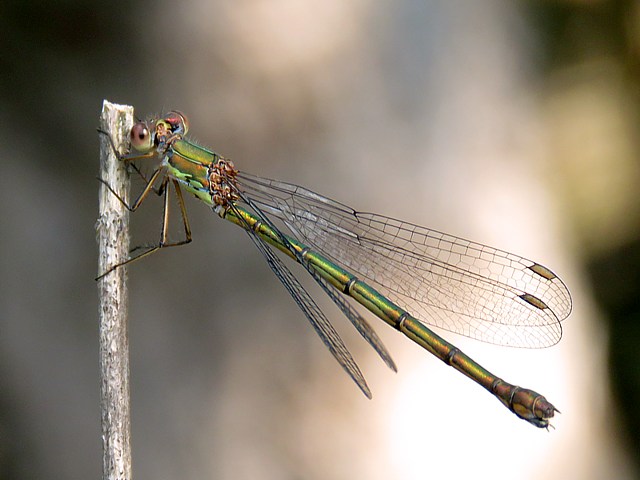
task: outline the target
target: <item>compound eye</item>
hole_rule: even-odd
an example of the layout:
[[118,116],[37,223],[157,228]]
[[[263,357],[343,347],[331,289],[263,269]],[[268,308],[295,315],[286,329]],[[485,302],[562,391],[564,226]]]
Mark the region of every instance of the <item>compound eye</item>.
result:
[[144,122],[137,122],[132,128],[130,134],[130,142],[132,146],[136,151],[143,152],[147,152],[151,150],[153,146],[153,141],[151,133],[146,123]]

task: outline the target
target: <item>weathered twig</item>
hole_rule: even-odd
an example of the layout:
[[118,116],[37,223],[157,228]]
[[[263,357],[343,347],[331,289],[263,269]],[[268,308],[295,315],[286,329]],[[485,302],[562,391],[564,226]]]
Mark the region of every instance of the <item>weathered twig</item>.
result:
[[[127,277],[125,266],[114,270],[98,280],[100,325],[99,340],[100,345],[101,419],[103,454],[103,480],[131,480],[130,405],[129,372],[129,350],[127,326],[128,295],[126,283]],[[104,100],[101,118],[101,130],[107,135],[101,134],[100,177],[120,194],[125,201],[129,202],[129,181],[125,166],[118,158],[113,149],[123,150],[133,121],[133,107],[114,104]],[[129,252],[129,211],[101,182],[99,194],[99,217],[96,225],[99,248],[99,258],[98,273],[102,273],[127,259]]]

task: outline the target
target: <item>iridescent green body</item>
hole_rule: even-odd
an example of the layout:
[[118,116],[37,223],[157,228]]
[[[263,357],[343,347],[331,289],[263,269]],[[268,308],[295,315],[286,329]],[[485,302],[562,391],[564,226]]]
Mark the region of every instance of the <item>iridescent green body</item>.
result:
[[169,175],[179,181],[184,188],[209,205],[214,206],[221,217],[241,227],[253,229],[262,239],[296,260],[288,246],[283,243],[281,235],[299,252],[304,260],[323,278],[339,291],[351,297],[374,314],[440,359],[476,382],[494,395],[516,415],[539,427],[548,427],[548,418],[552,418],[556,409],[540,394],[508,383],[488,371],[456,347],[445,340],[408,313],[352,274],[290,236],[278,233],[238,204],[233,210],[220,206],[216,207],[210,191],[210,184],[207,174],[209,167],[223,157],[185,139],[177,139],[167,151],[165,159]]
[[[351,298],[434,355],[485,388],[517,416],[538,427],[546,428],[557,409],[540,394],[508,383],[488,371],[456,347],[439,336],[397,303],[409,304],[412,299],[425,312],[433,312],[433,324],[447,328],[442,312],[463,317],[464,321],[453,324],[452,331],[503,345],[540,347],[556,344],[562,333],[560,322],[571,312],[571,299],[564,283],[547,268],[518,256],[439,232],[374,214],[360,213],[332,200],[300,187],[239,172],[229,160],[184,138],[188,128],[187,118],[179,112],[171,112],[164,117],[135,124],[131,132],[131,144],[137,152],[124,157],[125,162],[148,158],[160,161],[140,196],[129,209],[134,212],[159,180],[161,186],[155,191],[165,196],[165,215],[159,244],[123,263],[128,263],[165,247],[181,245],[192,241],[181,189],[188,191],[212,208],[221,217],[245,229],[281,281],[336,359],[366,395],[371,396],[365,381],[353,359],[326,317],[291,273],[267,245],[273,246],[302,265],[388,365],[395,370],[395,364],[369,324],[353,310],[343,295]],[[167,242],[168,191],[174,185],[184,224],[186,239],[174,243]],[[269,214],[284,223],[292,235],[285,233],[270,219]],[[368,279],[390,294],[385,296],[372,286]],[[510,343],[511,332],[519,336]],[[397,289],[398,282],[407,284]]]
[[[350,296],[374,314],[440,359],[476,382],[493,394],[513,413],[539,427],[547,427],[549,418],[553,417],[555,409],[543,396],[533,391],[509,384],[491,373],[461,351],[428,328],[417,319],[356,277],[291,237],[285,237],[317,273],[327,280],[339,291]],[[243,208],[236,208],[243,218],[238,218],[232,210],[220,209],[219,213],[221,217],[243,227],[250,225],[261,238],[291,257],[295,258],[273,230]]]
[[217,154],[185,140],[176,140],[172,145],[170,154],[166,156],[167,170],[168,175],[179,181],[182,186],[188,191],[207,204],[213,206],[214,204],[210,190],[210,184],[208,176],[208,169],[211,164],[217,162],[220,158]]

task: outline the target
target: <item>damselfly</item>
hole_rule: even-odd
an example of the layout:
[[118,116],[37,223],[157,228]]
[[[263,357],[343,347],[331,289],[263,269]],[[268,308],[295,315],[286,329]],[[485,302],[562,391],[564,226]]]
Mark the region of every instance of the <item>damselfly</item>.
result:
[[[238,170],[230,160],[187,139],[188,121],[182,113],[174,111],[164,116],[135,124],[130,133],[132,152],[120,158],[127,163],[146,158],[156,162],[152,173],[146,181],[146,186],[132,205],[126,204],[110,185],[106,186],[134,212],[152,191],[164,196],[164,218],[159,243],[102,274],[168,246],[182,245],[192,240],[182,190],[192,193],[221,217],[243,228],[335,358],[368,398],[371,393],[355,361],[325,314],[272,248],[277,249],[299,262],[391,369],[397,370],[393,360],[372,328],[350,301],[355,301],[421,346],[489,391],[517,416],[538,427],[546,428],[557,409],[540,394],[508,383],[488,371],[425,325],[430,325],[493,344],[529,348],[547,347],[559,342],[562,332],[561,323],[571,312],[571,297],[564,283],[546,267],[510,253],[385,216],[361,212],[297,185],[255,176]],[[169,196],[172,187],[176,195],[185,232],[183,241],[167,242]],[[410,308],[420,319],[409,313]]]

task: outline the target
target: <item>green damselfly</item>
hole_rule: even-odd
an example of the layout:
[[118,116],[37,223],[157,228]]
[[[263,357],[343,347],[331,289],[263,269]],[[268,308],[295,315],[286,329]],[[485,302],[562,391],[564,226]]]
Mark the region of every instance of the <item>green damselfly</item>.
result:
[[[189,243],[192,237],[181,189],[191,192],[221,217],[244,229],[335,358],[368,398],[371,393],[362,374],[348,350],[322,310],[274,251],[273,247],[300,263],[392,370],[397,370],[393,360],[371,326],[357,311],[351,301],[355,301],[443,361],[484,387],[517,416],[538,427],[546,428],[557,409],[540,394],[508,383],[494,375],[428,328],[426,324],[493,344],[527,348],[542,348],[558,343],[562,334],[561,322],[569,315],[572,307],[570,294],[564,283],[546,267],[513,254],[409,223],[376,214],[359,212],[345,205],[296,185],[259,177],[237,170],[230,160],[187,139],[188,123],[184,114],[174,111],[163,116],[135,124],[130,133],[132,152],[120,158],[136,169],[146,181],[146,186],[132,205],[124,204],[134,212],[152,191],[164,196],[164,219],[159,243],[102,274],[100,278],[116,268],[166,247]],[[183,221],[185,239],[172,243],[167,241],[169,194],[174,188]],[[134,160],[155,160],[154,172],[147,179],[135,165]],[[411,308],[422,320],[409,313]]]

